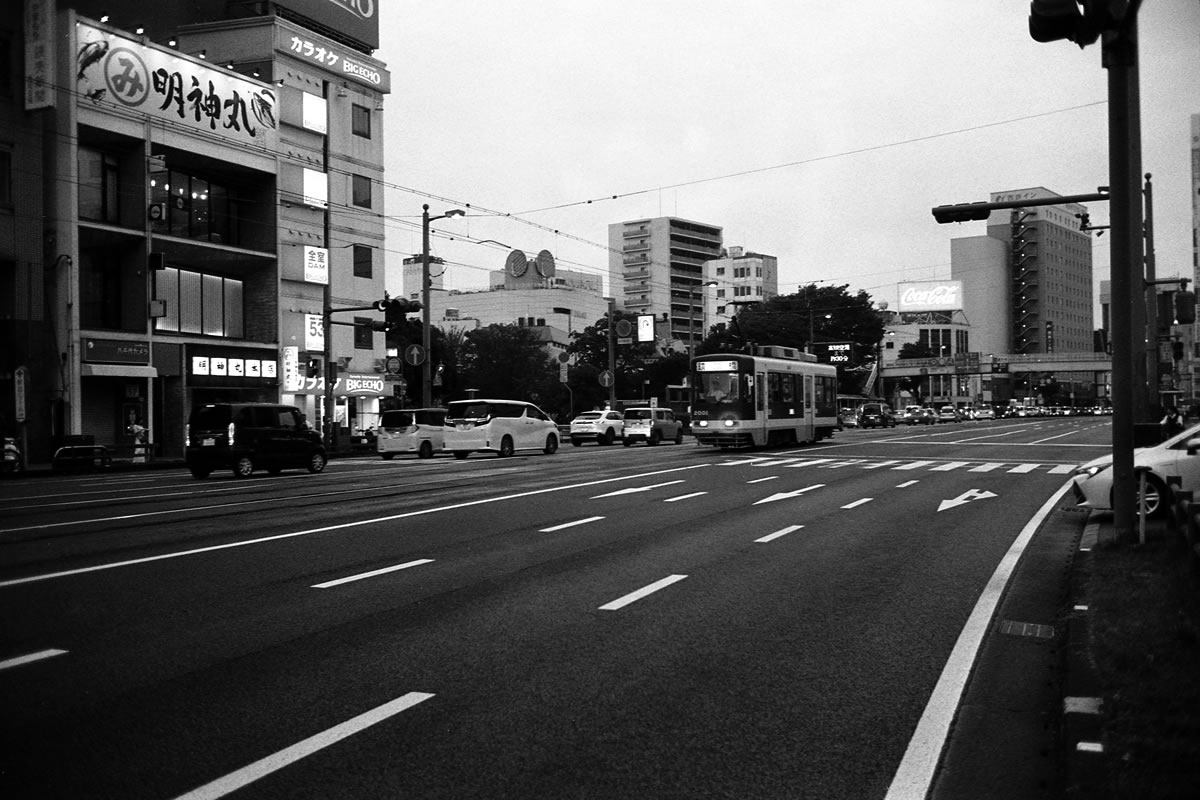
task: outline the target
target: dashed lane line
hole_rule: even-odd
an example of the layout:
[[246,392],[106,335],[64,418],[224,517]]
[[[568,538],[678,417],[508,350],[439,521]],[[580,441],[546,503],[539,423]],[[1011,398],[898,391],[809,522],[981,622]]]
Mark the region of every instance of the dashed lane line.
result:
[[621,609],[662,589],[686,578],[686,575],[671,575],[603,605],[599,606],[599,610],[608,610],[613,611]]

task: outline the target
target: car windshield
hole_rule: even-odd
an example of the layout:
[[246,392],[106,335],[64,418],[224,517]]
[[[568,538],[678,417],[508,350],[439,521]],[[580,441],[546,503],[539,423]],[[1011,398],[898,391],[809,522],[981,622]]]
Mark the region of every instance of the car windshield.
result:
[[575,421],[582,422],[594,421],[600,419],[601,415],[599,412],[588,412],[580,414],[576,417]]
[[490,419],[495,412],[491,405],[487,402],[469,401],[450,402],[447,413],[447,419],[483,421]]
[[624,412],[624,416],[626,420],[647,420],[652,418],[652,411],[639,409],[631,409]]

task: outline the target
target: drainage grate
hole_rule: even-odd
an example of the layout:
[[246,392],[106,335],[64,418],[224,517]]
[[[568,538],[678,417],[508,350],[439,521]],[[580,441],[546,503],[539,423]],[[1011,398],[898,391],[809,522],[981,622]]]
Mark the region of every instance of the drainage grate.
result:
[[999,629],[1001,633],[1009,635],[1047,639],[1053,638],[1055,634],[1054,626],[1034,623],[1021,622],[1009,620],[1003,620],[1000,625]]

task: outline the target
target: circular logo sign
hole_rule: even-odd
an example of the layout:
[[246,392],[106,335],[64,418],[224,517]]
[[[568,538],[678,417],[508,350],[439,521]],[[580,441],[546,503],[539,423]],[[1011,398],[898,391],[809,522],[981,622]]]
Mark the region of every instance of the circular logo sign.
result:
[[401,369],[401,362],[400,358],[393,356],[386,358],[385,365],[386,373],[393,374],[399,373]]
[[147,98],[151,87],[149,73],[140,56],[131,49],[123,47],[116,47],[109,52],[104,62],[104,76],[107,87],[112,98],[127,106],[140,106]]

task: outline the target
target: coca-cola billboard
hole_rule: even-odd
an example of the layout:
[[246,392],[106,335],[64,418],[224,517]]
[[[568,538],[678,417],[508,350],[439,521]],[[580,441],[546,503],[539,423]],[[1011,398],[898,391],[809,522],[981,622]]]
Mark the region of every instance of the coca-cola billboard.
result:
[[948,311],[962,309],[962,281],[949,280],[899,284],[899,312]]

